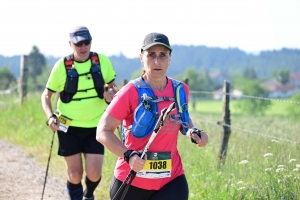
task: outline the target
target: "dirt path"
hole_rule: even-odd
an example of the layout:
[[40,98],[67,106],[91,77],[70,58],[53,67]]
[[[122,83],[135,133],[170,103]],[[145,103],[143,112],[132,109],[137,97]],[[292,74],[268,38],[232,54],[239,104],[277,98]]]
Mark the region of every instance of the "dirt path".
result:
[[[25,155],[19,147],[9,144],[4,140],[0,139],[0,200],[40,200],[42,195],[43,188],[45,176],[46,168],[35,162],[33,158],[30,158]],[[68,195],[65,188],[65,182],[55,177],[48,175],[47,181],[44,193],[44,200],[68,200]]]

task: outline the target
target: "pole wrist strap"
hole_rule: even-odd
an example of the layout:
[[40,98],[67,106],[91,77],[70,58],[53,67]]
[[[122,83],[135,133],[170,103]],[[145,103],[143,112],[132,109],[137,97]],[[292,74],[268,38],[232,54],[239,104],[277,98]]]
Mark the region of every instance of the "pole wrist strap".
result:
[[57,116],[54,114],[52,114],[48,119],[46,122],[46,125],[49,126],[49,122],[50,118],[55,118],[57,121]]
[[201,139],[201,130],[196,127],[192,127],[194,128],[190,129],[189,133],[190,133],[191,142],[197,144],[195,140],[192,138],[192,134],[197,134]]

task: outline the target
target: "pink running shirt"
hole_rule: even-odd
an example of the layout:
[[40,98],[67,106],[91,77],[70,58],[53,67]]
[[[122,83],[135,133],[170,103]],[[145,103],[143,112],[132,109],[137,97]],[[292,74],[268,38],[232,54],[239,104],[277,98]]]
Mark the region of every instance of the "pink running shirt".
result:
[[[181,159],[177,147],[177,142],[180,125],[174,123],[169,119],[168,119],[150,146],[148,152],[171,152],[171,162],[172,164],[171,177],[163,178],[147,178],[135,177],[131,185],[140,188],[150,190],[158,190],[171,181],[184,173]],[[123,120],[123,126],[127,127],[132,124],[134,111],[138,104],[138,94],[137,90],[133,84],[127,84],[117,93],[106,111],[112,116],[121,121]],[[145,147],[151,135],[151,134],[144,138],[134,138],[130,131],[125,137],[125,145],[128,149],[135,150],[143,150]],[[129,164],[125,162],[123,158],[118,158],[115,169],[114,174],[117,179],[123,182],[128,174],[130,170]],[[163,92],[153,90],[156,97],[161,97],[165,96],[174,98],[173,87],[171,80],[168,77],[168,82]],[[169,101],[158,102],[158,109],[159,113],[164,108],[169,106],[173,102]],[[187,85],[183,83],[187,98],[190,90]],[[175,109],[171,114],[175,114],[179,112]]]

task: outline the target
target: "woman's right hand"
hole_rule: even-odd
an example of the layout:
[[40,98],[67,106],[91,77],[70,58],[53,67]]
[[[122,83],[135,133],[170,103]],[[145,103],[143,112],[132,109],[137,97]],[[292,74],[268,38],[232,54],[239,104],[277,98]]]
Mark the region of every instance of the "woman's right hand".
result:
[[132,155],[134,156],[130,157],[129,162],[129,164],[132,170],[136,172],[138,172],[142,170],[145,164],[146,160],[146,155],[145,158],[144,156],[145,160],[140,157],[137,155]]

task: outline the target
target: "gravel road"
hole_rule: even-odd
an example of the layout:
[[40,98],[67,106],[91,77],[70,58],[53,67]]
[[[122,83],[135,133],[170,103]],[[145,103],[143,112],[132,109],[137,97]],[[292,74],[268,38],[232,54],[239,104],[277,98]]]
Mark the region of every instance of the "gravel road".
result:
[[[33,158],[27,157],[21,149],[17,146],[11,145],[6,141],[0,138],[0,200],[40,200],[42,196],[46,168],[37,163]],[[61,178],[53,177],[48,174],[48,176],[43,199],[46,200],[68,200],[68,195],[65,188],[65,182]]]

